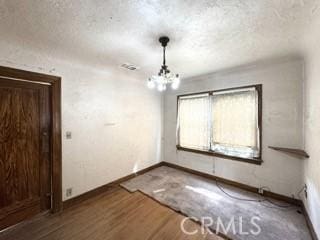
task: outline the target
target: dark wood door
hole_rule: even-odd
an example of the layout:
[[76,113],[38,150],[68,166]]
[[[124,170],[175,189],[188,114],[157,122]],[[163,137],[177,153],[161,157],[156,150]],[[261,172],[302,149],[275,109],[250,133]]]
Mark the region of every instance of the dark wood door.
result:
[[25,219],[51,208],[51,170],[50,143],[51,139],[50,126],[50,105],[49,101],[50,89],[48,85],[23,81],[10,80],[5,78],[0,78],[0,230],[17,223]]

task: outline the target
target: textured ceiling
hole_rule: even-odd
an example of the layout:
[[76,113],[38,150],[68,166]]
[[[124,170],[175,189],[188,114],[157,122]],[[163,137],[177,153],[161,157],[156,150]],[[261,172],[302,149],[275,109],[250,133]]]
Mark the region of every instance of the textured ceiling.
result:
[[203,74],[221,69],[270,58],[298,54],[305,28],[309,25],[320,11],[319,7],[320,1],[314,0],[174,0],[160,0],[156,1],[130,0],[113,1],[93,0],[88,1],[72,0],[59,1],[27,0],[0,0],[0,25],[1,41],[9,41],[34,50],[71,61],[80,61],[88,64],[106,68],[119,65],[123,63],[132,63],[138,65],[143,76],[158,72],[161,62],[161,49],[157,39],[161,35],[165,34],[171,38],[167,54],[169,67],[174,72],[178,72],[184,77],[188,77]]

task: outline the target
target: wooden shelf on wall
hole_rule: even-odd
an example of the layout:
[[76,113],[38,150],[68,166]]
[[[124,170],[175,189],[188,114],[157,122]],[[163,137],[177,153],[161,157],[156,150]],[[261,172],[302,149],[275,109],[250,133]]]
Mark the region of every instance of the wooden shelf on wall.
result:
[[296,155],[301,157],[308,158],[309,158],[309,156],[304,150],[300,149],[287,148],[279,147],[269,146],[269,148],[277,151],[280,151]]

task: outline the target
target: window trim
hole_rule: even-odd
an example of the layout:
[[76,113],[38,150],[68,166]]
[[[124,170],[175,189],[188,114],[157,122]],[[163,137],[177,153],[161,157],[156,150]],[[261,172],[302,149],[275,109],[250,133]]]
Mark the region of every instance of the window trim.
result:
[[[226,159],[239,161],[249,163],[260,165],[261,165],[263,161],[262,158],[262,84],[258,84],[254,85],[250,85],[230,88],[199,92],[185,94],[179,95],[177,97],[176,110],[176,121],[178,125],[178,122],[179,99],[182,97],[197,95],[202,94],[209,94],[209,96],[213,96],[213,93],[225,91],[229,91],[242,89],[249,88],[253,88],[257,91],[258,97],[258,117],[259,139],[259,156],[256,158],[246,158],[235,156],[228,155],[210,150],[202,150],[190,148],[183,147],[178,144],[176,144],[176,148],[177,150],[190,152],[207,155],[214,156]],[[177,132],[177,138],[179,137]]]

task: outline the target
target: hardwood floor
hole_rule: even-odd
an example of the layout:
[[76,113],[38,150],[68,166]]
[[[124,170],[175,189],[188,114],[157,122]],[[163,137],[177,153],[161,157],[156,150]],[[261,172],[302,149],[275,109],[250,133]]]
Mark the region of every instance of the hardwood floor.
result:
[[100,240],[115,239],[119,240],[126,239],[134,240],[153,239],[166,239],[170,240],[177,239],[190,239],[222,240],[218,236],[207,233],[202,234],[200,225],[190,220],[186,221],[185,226],[188,231],[198,230],[198,234],[192,235],[187,235],[182,232],[180,228],[180,224],[184,217],[172,210],[163,206],[139,192],[130,193],[119,187],[114,187],[112,190],[74,206],[69,208],[58,214],[41,216],[29,222],[23,223],[4,232],[0,233],[0,240],[77,240]]

